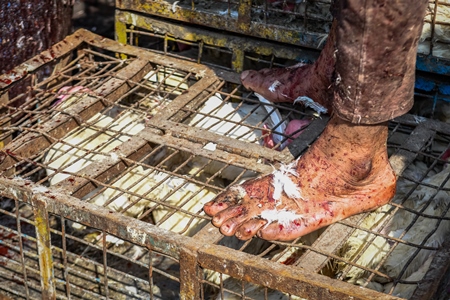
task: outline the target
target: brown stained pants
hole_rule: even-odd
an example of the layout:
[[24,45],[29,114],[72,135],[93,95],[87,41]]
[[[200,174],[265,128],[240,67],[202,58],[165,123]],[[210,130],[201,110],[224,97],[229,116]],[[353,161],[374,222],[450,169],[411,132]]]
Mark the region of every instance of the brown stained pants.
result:
[[335,113],[341,118],[357,124],[374,124],[384,122],[407,112],[413,106],[413,92],[415,76],[415,67],[417,46],[422,27],[428,0],[339,0],[335,5],[335,16],[337,20],[335,85],[334,99],[333,104]]

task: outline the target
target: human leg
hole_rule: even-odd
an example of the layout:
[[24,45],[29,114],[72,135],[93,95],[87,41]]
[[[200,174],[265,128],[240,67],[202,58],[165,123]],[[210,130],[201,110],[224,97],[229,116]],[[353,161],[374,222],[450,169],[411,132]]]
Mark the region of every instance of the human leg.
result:
[[[333,114],[327,127],[319,138],[303,156],[289,167],[285,167],[269,175],[246,182],[240,186],[232,187],[204,206],[205,213],[213,216],[213,224],[219,227],[224,235],[235,235],[242,239],[247,239],[256,234],[265,239],[276,240],[290,240],[352,215],[374,209],[388,202],[395,194],[395,176],[389,164],[386,150],[387,120],[406,112],[412,104],[414,78],[415,54],[427,1],[421,0],[412,8],[409,1],[341,0],[338,6],[336,32],[336,60],[333,87]],[[381,35],[372,39],[370,35]]]

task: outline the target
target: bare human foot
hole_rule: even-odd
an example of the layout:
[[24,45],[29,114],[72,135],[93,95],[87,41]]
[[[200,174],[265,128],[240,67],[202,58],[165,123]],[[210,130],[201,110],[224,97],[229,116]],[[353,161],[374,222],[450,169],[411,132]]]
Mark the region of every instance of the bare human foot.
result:
[[243,240],[248,239],[256,234],[263,239],[287,241],[304,235],[327,225],[359,213],[372,210],[387,203],[394,196],[396,179],[388,160],[386,142],[388,131],[386,123],[375,125],[356,125],[333,116],[320,137],[301,158],[287,166],[283,166],[271,174],[245,182],[241,185],[231,187],[212,201],[205,204],[204,211],[213,218],[213,224],[218,227],[223,234],[229,236],[234,235]]
[[241,73],[241,82],[246,88],[255,92],[261,95],[268,100],[274,102],[293,102],[299,97],[305,96],[322,105],[331,113],[331,98],[333,95],[333,90],[331,86],[335,63],[335,57],[334,53],[335,49],[335,29],[336,25],[334,21],[326,44],[317,60],[312,64],[298,64],[294,66],[283,68],[263,69],[258,71],[252,70],[246,70]]

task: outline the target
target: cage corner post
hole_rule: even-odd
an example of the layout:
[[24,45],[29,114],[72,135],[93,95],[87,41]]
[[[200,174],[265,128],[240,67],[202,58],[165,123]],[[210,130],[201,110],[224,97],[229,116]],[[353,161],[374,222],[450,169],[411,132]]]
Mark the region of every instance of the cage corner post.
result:
[[200,266],[198,263],[197,254],[197,250],[193,249],[189,249],[183,248],[180,252],[180,299],[185,300],[192,299],[201,299],[201,286],[199,278],[202,274]]
[[248,32],[250,28],[251,24],[251,7],[252,1],[250,0],[239,0],[238,13],[238,25],[239,29],[245,32]]
[[33,211],[35,218],[36,237],[38,249],[40,274],[42,293],[42,299],[56,299],[56,288],[53,265],[53,260],[51,248],[51,240],[49,220],[49,216],[46,207],[47,206],[45,201],[39,200],[33,197]]
[[[126,22],[123,20],[124,16],[119,16],[119,10],[116,9],[115,16],[115,40],[124,45],[128,44],[127,37],[127,31],[126,33],[127,27]],[[121,59],[127,59],[127,55],[122,53],[120,54],[119,54]]]
[[240,73],[243,71],[244,67],[244,56],[245,52],[241,49],[235,48],[233,49],[232,58],[232,68],[236,73]]
[[[5,105],[5,107],[0,109],[0,117],[2,120],[4,116],[4,121],[0,121],[0,132],[4,133],[4,127],[9,126],[10,126],[10,119],[8,116],[8,110],[6,106],[9,100],[9,94],[7,90],[6,91],[0,92],[0,104]],[[0,140],[0,149],[4,148],[12,139],[11,133],[4,137]]]

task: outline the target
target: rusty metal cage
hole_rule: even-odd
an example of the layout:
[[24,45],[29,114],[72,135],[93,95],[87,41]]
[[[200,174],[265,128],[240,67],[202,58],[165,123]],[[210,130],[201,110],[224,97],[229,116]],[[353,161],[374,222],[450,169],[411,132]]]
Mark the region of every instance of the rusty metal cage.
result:
[[[318,49],[322,46],[331,27],[332,16],[331,12],[332,0],[282,1],[269,0],[261,1],[248,1],[220,0],[198,1],[194,0],[188,1],[150,1],[122,0],[116,2],[116,6],[119,10],[138,12],[155,16],[171,19],[177,22],[200,25],[211,29],[224,30],[249,36],[261,38],[288,44]],[[450,3],[446,0],[430,0],[420,41],[418,53],[435,57],[449,59],[448,47],[450,42],[449,29]]]
[[223,1],[155,1],[145,2],[130,0],[116,1],[116,7],[122,10],[139,12],[183,22],[200,25],[210,28],[242,34],[246,36],[252,36],[295,45],[318,48],[322,45],[328,34],[332,18],[330,11],[331,0],[301,1],[297,4],[289,1],[237,1],[233,0]]
[[[231,70],[238,73],[248,69],[259,69],[268,67],[292,65],[299,62],[308,63],[314,61],[325,41],[330,27],[331,17],[329,10],[332,1],[324,0],[310,1],[228,1],[150,1],[144,2],[127,0],[116,2],[116,28],[117,40],[123,43],[160,51],[165,54],[195,61],[216,68]],[[450,38],[447,33],[450,32],[450,3],[446,1],[429,1],[423,29],[420,39],[417,58],[416,91],[417,98],[426,103],[427,117],[443,119],[434,113],[450,101],[450,85],[448,79],[450,72]]]
[[180,24],[146,15],[128,11],[116,10],[116,30],[117,40],[124,44],[128,44],[158,51],[163,54],[196,62],[207,65],[215,70],[239,72],[245,69],[284,66],[301,62],[313,62],[318,56],[318,51],[286,44],[281,47],[276,43],[266,40],[261,40],[251,37],[233,35],[232,33],[211,31],[206,28],[196,27],[192,24]]
[[[0,77],[2,139],[0,190],[0,275],[3,280],[0,292],[15,298],[102,299],[280,299],[393,299],[399,286],[412,286],[412,299],[426,299],[446,293],[445,282],[449,259],[447,245],[427,243],[437,230],[447,236],[449,201],[439,202],[440,215],[432,215],[426,208],[436,206],[433,194],[419,207],[412,207],[406,199],[416,190],[426,187],[440,193],[448,193],[447,178],[435,186],[424,179],[446,170],[444,154],[450,143],[450,125],[409,115],[391,121],[388,143],[391,163],[405,185],[406,194],[374,213],[378,215],[376,224],[369,227],[365,221],[371,214],[358,215],[289,243],[263,241],[257,238],[244,242],[222,236],[202,211],[202,205],[232,183],[273,171],[271,164],[286,163],[299,156],[321,132],[327,120],[299,107],[273,105],[256,124],[245,121],[263,106],[239,85],[235,73],[216,71],[203,65],[162,55],[105,39],[80,29],[55,46]],[[282,151],[262,147],[260,143],[268,133],[263,124],[276,107],[284,118],[314,118],[300,137]],[[384,264],[388,257],[406,245],[412,249],[400,271],[394,276],[386,270]],[[411,279],[409,267],[423,251],[428,251],[429,267],[423,270],[425,278]],[[377,239],[386,242],[379,260],[368,265],[358,261]],[[406,214],[410,221],[399,235],[392,236],[386,230],[391,221]],[[427,233],[412,241],[408,234],[425,220],[430,220]],[[21,81],[29,82],[31,88],[23,94],[11,95],[12,86]],[[363,234],[361,246],[355,251],[348,250],[350,238]],[[413,164],[422,164],[422,173],[414,176],[407,172]],[[238,120],[232,117],[245,104],[250,110]],[[360,274],[357,290],[348,278],[355,272]],[[229,113],[215,113],[224,107],[232,109]],[[211,98],[215,107],[204,110]],[[217,129],[217,124],[225,126],[223,131]]]

